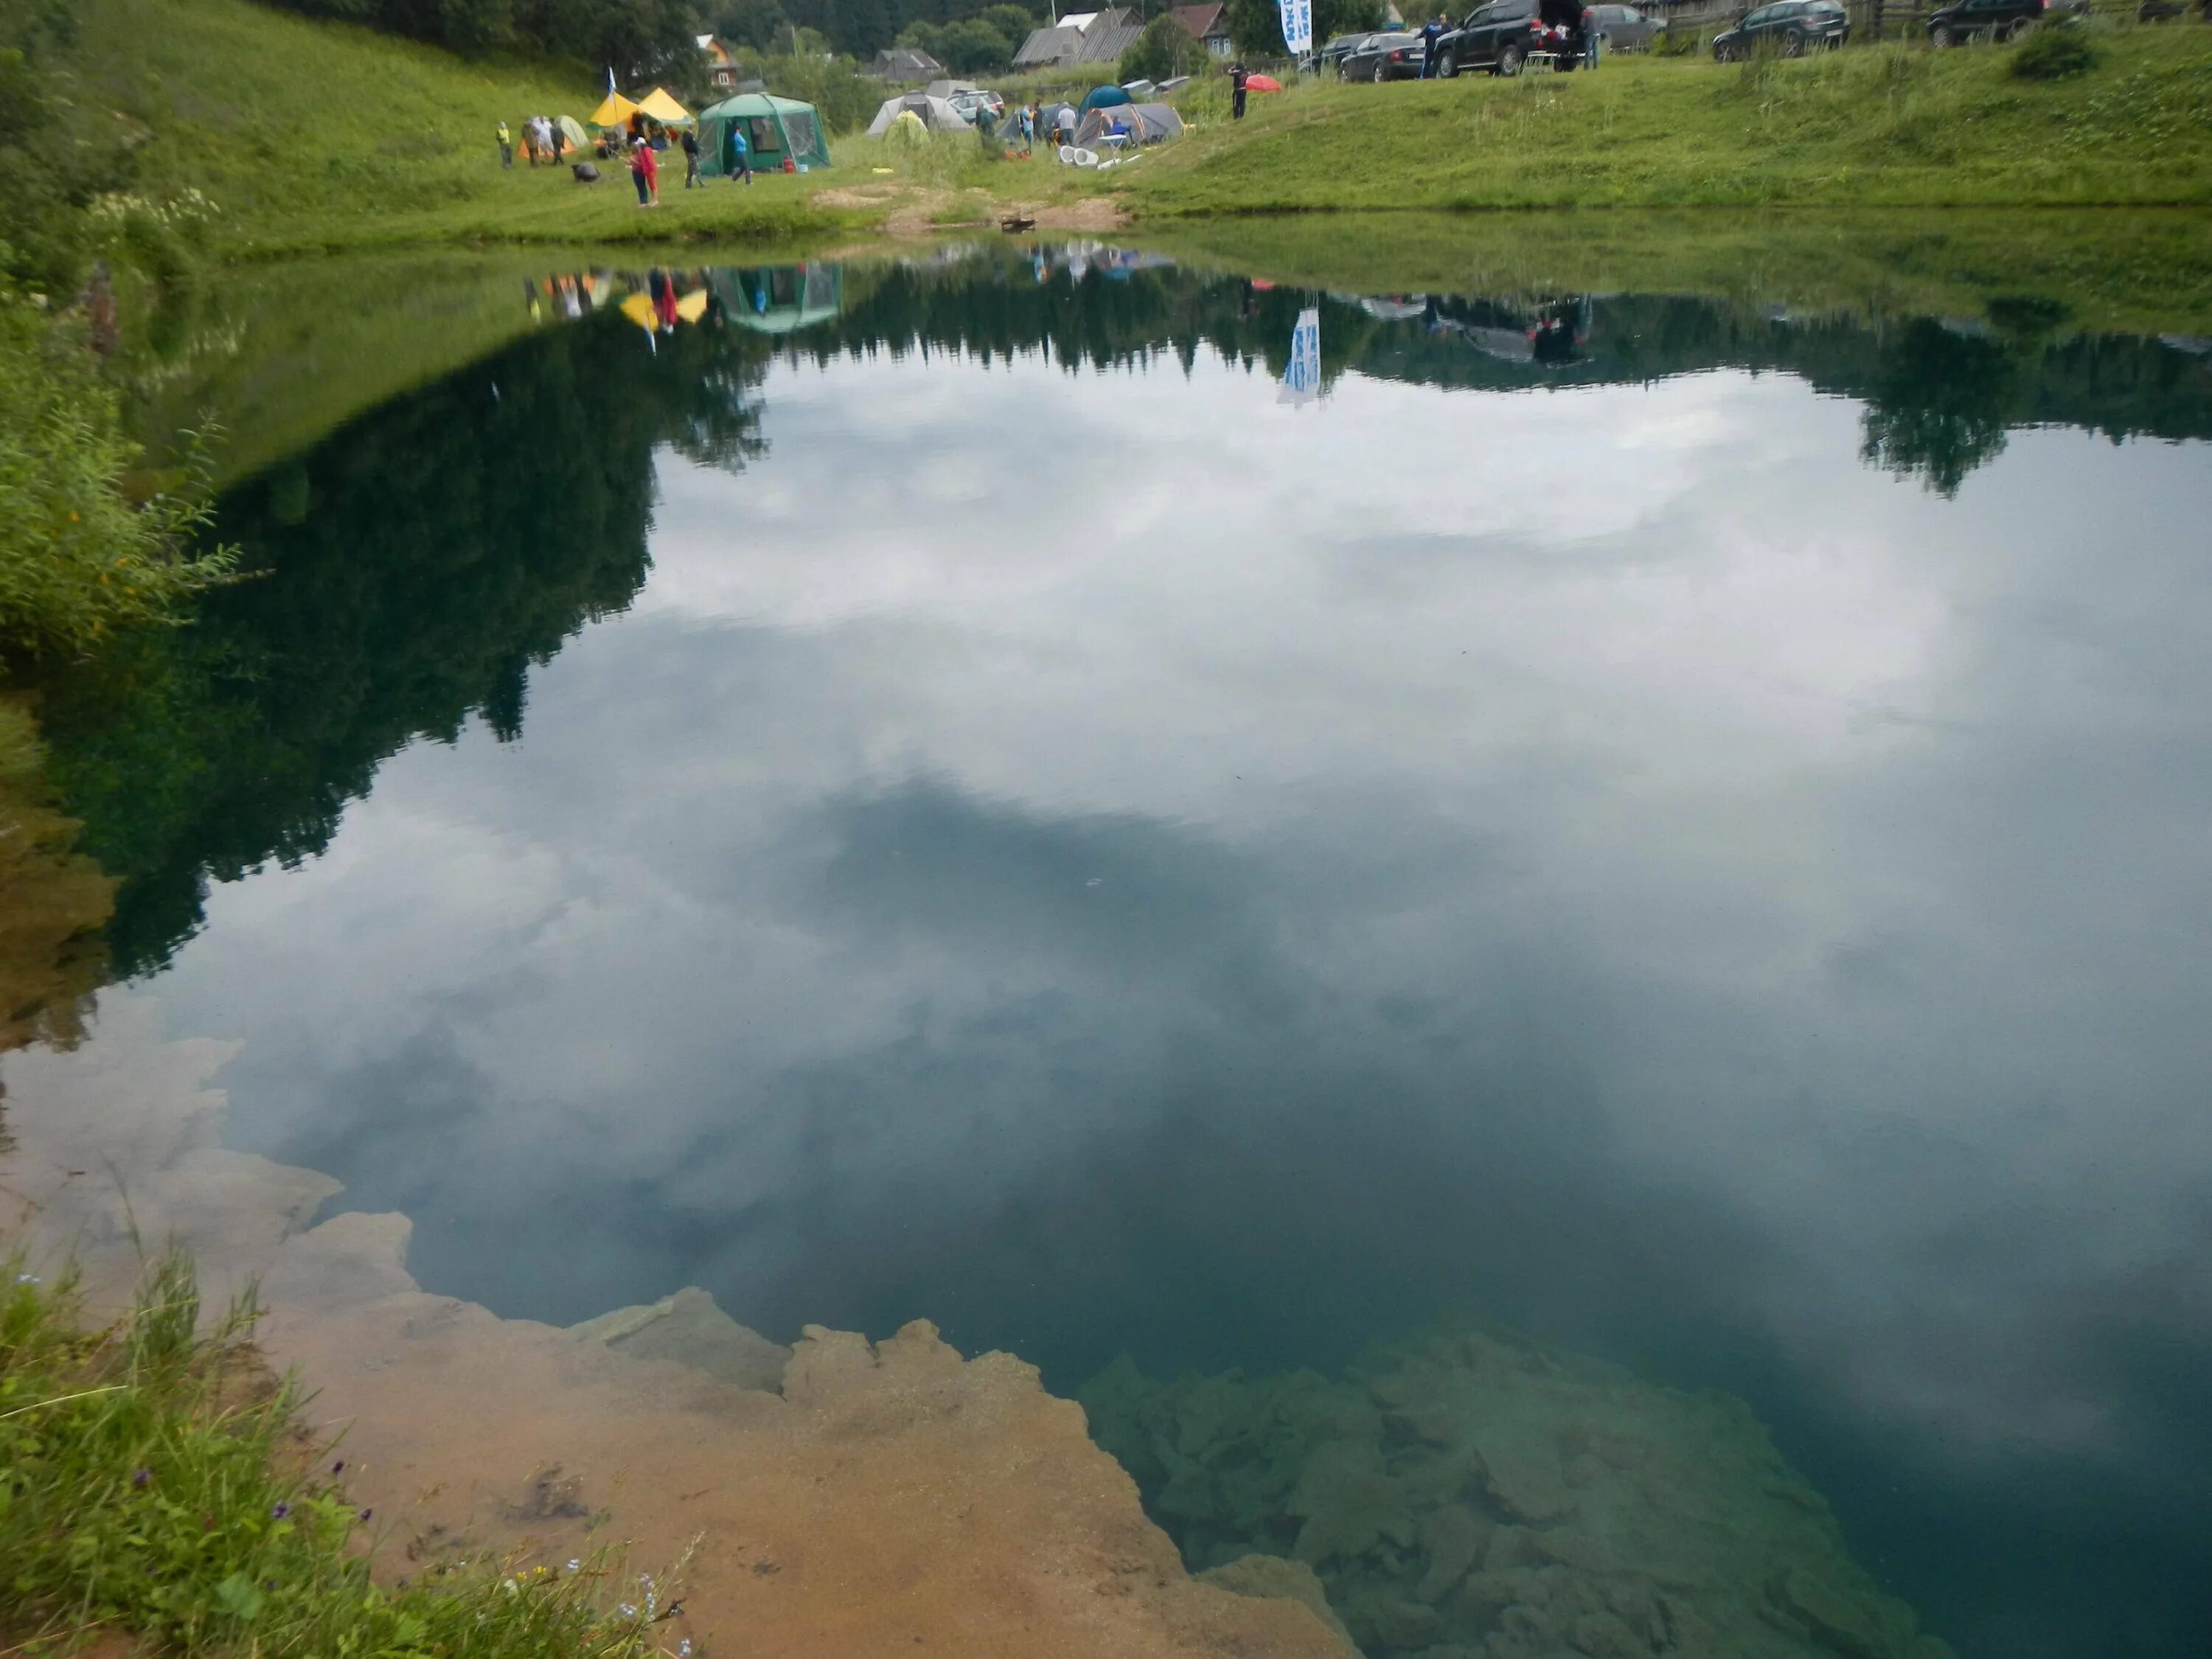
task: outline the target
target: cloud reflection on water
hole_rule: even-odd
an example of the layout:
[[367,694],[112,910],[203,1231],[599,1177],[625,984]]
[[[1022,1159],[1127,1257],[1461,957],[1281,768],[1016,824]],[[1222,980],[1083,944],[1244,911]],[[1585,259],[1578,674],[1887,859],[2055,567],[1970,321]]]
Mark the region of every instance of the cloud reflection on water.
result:
[[767,385],[769,455],[738,478],[664,457],[652,580],[633,616],[598,625],[535,677],[523,742],[418,745],[387,766],[322,861],[222,887],[162,991],[178,1029],[240,1035],[233,1133],[416,1216],[420,1277],[506,1312],[569,1320],[696,1281],[777,1336],[805,1319],[882,1329],[927,1313],[958,1344],[1014,1346],[1064,1386],[1125,1345],[1152,1366],[1323,1363],[1451,1304],[1723,1382],[1786,1378],[1803,1409],[2002,1463],[2014,1441],[2094,1459],[2150,1491],[2206,1453],[2160,1366],[2206,1346],[2199,1261],[2212,1164],[2203,825],[2211,805],[2202,452],[2027,432],[1948,501],[1856,465],[1857,412],[1784,377],[1713,374],[1634,387],[1482,396],[1346,378],[1320,410],[1278,410],[1267,380],[1201,359],[1189,378],[878,362],[776,372]]

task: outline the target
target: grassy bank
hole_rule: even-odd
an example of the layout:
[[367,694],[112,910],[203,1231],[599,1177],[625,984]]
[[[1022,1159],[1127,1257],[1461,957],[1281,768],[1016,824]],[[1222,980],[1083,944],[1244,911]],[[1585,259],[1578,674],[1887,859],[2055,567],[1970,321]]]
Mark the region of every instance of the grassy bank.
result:
[[1334,209],[1802,205],[2212,204],[2212,28],[2126,28],[2106,35],[2107,59],[2085,76],[2052,82],[2022,81],[2008,73],[2012,47],[1935,51],[1905,44],[1724,67],[1701,59],[1616,57],[1594,73],[1367,86],[1321,84],[1255,102],[1246,122],[1215,124],[1114,175],[1113,185],[1143,217]]
[[175,1256],[155,1265],[131,1313],[112,1327],[90,1327],[69,1281],[42,1286],[14,1259],[0,1258],[0,1637],[14,1652],[37,1643],[64,1648],[99,1633],[179,1654],[373,1655],[404,1659],[636,1659],[658,1651],[652,1626],[603,1606],[603,1561],[568,1572],[489,1565],[431,1571],[398,1589],[375,1583],[359,1545],[375,1521],[345,1497],[342,1448],[335,1456],[295,1426],[295,1395],[258,1365],[242,1310],[199,1334],[200,1304],[188,1264]]
[[809,208],[806,179],[775,177],[750,189],[683,192],[679,157],[659,210],[641,212],[619,167],[597,186],[579,186],[564,168],[500,168],[494,131],[502,118],[514,130],[532,112],[590,114],[601,72],[580,64],[474,62],[343,24],[312,21],[238,0],[84,0],[70,64],[86,88],[84,105],[106,111],[113,143],[136,150],[137,190],[156,198],[197,188],[216,204],[204,234],[217,257],[482,241],[605,243],[702,236],[732,241],[781,241],[847,227],[848,217]]
[[1370,87],[1316,82],[1254,101],[1249,119],[1233,125],[1202,109],[1187,137],[1111,173],[987,161],[971,139],[947,137],[919,161],[859,137],[839,142],[831,171],[685,192],[675,167],[657,210],[640,211],[623,176],[580,188],[562,170],[499,169],[492,128],[535,111],[588,114],[597,74],[583,66],[463,62],[435,51],[232,0],[88,0],[79,62],[154,194],[198,187],[219,205],[208,235],[225,256],[460,242],[800,241],[839,234],[922,204],[939,217],[975,218],[1004,199],[1066,205],[1109,197],[1141,220],[1310,210],[1598,206],[2212,204],[2212,29],[2114,27],[2101,38],[2106,59],[2085,76],[2047,83],[2012,77],[2009,47],[1944,52],[1905,45],[1723,68],[1704,60],[1617,57],[1593,73]]

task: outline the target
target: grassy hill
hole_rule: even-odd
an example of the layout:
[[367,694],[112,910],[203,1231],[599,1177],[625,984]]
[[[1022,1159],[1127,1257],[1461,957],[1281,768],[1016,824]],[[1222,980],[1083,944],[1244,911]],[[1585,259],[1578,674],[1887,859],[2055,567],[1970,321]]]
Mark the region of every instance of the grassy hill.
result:
[[115,142],[136,148],[144,191],[159,197],[196,187],[216,205],[207,231],[216,251],[231,256],[471,240],[606,242],[690,234],[751,239],[786,238],[840,222],[806,209],[801,179],[770,179],[751,191],[664,191],[665,208],[643,213],[618,168],[598,187],[580,187],[561,169],[501,171],[493,133],[501,118],[517,130],[529,113],[589,115],[603,92],[598,72],[582,65],[464,61],[450,54],[343,24],[308,20],[239,0],[77,0],[82,34],[71,55],[81,110],[113,121]]

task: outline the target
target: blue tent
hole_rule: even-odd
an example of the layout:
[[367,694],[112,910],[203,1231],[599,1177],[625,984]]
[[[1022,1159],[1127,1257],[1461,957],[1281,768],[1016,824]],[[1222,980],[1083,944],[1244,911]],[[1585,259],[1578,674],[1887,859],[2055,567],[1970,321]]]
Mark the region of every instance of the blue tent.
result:
[[1119,85],[1106,84],[1095,88],[1084,100],[1080,108],[1086,112],[1096,109],[1129,104],[1133,101],[1131,94]]

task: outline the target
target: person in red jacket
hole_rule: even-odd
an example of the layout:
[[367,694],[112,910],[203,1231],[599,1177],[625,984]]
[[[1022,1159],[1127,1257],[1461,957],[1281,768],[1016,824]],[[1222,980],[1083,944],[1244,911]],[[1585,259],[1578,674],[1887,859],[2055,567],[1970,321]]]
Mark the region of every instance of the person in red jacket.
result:
[[657,187],[657,161],[650,143],[640,139],[633,143],[630,165],[641,208],[658,205]]

